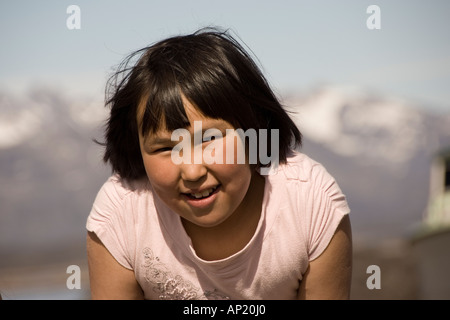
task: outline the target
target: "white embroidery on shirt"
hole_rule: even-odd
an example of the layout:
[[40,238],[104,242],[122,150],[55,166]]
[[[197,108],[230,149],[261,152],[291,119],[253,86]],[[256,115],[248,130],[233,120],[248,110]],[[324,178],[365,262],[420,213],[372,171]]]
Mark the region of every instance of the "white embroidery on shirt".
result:
[[158,294],[158,298],[162,300],[191,300],[198,299],[221,300],[226,299],[230,299],[216,290],[203,292],[198,288],[194,286],[191,282],[184,279],[179,275],[174,276],[164,263],[160,262],[159,257],[155,257],[151,249],[147,247],[143,251],[145,263],[143,265],[145,280],[150,283],[154,292]]

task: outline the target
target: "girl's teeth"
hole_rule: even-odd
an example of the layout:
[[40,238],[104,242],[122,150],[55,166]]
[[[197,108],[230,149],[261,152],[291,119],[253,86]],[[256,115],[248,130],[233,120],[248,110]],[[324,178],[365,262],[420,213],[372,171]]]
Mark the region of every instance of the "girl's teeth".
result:
[[213,188],[206,190],[201,193],[198,193],[190,194],[194,197],[198,199],[199,198],[206,197],[210,195],[214,190],[214,188]]
[[205,197],[209,195],[212,190],[211,188],[210,190],[206,190],[202,192],[202,196]]

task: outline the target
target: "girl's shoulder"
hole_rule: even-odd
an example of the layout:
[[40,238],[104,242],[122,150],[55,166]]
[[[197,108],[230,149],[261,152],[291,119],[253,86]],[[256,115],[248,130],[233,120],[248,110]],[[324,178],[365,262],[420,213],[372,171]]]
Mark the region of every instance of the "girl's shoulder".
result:
[[112,174],[101,187],[94,202],[94,208],[104,208],[111,212],[123,207],[126,201],[130,199],[135,200],[147,194],[150,189],[149,183],[147,178],[143,179],[133,180],[125,179],[117,174]]
[[[286,187],[285,193],[298,198],[301,194],[312,201],[320,202],[323,201],[340,210],[344,213],[350,212],[348,206],[345,195],[336,180],[327,170],[322,164],[312,159],[308,156],[299,152],[294,152],[288,157],[286,165],[280,167],[283,174],[279,174],[279,179],[284,180]],[[278,185],[283,185],[283,183],[278,183]]]
[[318,175],[328,174],[326,170],[322,164],[311,158],[307,155],[298,151],[291,150],[286,159],[286,163],[282,164],[277,172],[278,174],[282,173],[282,177],[291,180],[297,180],[303,182],[311,181],[313,179],[317,178],[317,174]]
[[103,184],[102,189],[109,194],[113,194],[122,199],[126,197],[131,194],[138,194],[142,192],[148,191],[150,188],[149,182],[147,176],[140,179],[135,179],[131,180],[122,178],[119,174],[114,174],[109,177],[105,183]]
[[91,232],[95,233],[108,250],[120,264],[131,270],[133,265],[133,260],[131,252],[133,252],[133,240],[136,234],[135,226],[137,220],[142,217],[142,203],[144,202],[147,188],[147,183],[145,179],[139,180],[129,180],[121,178],[118,174],[114,174],[107,179],[100,189],[95,199],[86,223],[86,229]]

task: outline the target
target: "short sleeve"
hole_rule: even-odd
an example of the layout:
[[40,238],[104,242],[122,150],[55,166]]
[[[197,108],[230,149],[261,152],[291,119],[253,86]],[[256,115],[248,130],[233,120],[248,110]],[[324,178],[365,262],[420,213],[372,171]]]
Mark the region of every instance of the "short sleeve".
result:
[[125,195],[117,178],[113,176],[102,186],[97,195],[87,220],[86,226],[87,230],[96,234],[103,244],[116,260],[123,266],[128,269],[132,269],[132,265],[129,253],[130,251],[130,242],[128,238],[127,225],[127,219],[124,218],[125,205],[124,200]]
[[344,216],[350,213],[350,209],[345,196],[335,180],[326,170],[322,165],[317,164],[312,168],[311,177],[311,182],[308,203],[309,215],[308,213],[309,222],[307,228],[309,261],[314,260],[320,256],[326,248],[334,235],[339,224]]

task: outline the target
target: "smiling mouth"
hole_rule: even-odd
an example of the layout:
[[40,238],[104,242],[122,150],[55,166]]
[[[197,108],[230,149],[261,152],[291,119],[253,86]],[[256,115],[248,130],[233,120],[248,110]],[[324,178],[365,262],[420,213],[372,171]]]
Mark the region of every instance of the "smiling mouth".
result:
[[186,196],[191,199],[198,200],[210,197],[213,194],[219,189],[220,185],[214,186],[216,187],[206,189],[201,192],[191,193],[182,193]]

